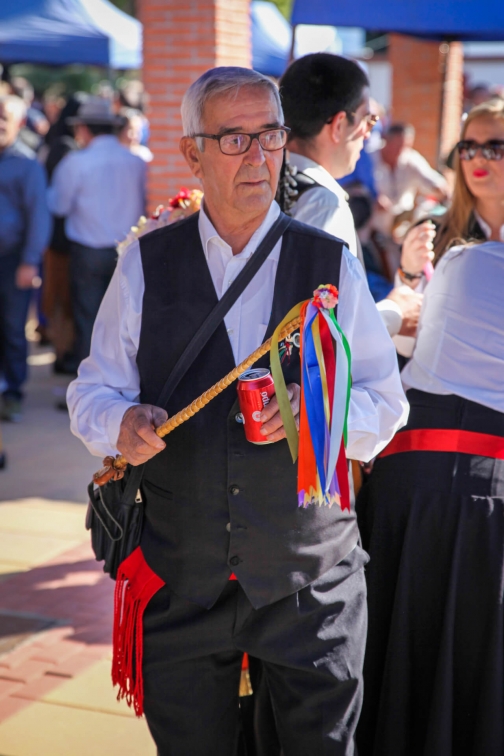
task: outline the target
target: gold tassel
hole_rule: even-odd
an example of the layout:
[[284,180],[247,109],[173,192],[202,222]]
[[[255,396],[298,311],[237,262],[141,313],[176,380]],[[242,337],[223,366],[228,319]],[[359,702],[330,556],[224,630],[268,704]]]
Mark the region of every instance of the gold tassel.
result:
[[242,669],[241,672],[239,690],[239,696],[242,697],[249,696],[253,694],[249,671],[248,669]]

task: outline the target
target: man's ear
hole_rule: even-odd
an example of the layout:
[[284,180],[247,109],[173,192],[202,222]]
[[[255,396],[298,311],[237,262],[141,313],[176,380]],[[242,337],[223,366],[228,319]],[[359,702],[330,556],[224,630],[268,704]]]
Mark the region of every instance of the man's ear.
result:
[[202,170],[200,160],[200,153],[196,145],[194,138],[184,136],[180,139],[179,148],[185,159],[191,171],[196,178],[201,179],[202,175]]
[[343,130],[346,125],[347,119],[346,113],[343,110],[334,116],[329,126],[331,136],[332,140],[335,144],[339,144],[343,138]]

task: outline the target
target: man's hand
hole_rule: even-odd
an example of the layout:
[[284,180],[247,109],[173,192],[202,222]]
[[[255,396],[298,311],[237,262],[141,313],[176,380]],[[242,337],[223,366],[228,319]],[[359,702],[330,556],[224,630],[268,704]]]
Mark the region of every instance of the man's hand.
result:
[[[436,234],[436,229],[434,225],[431,221],[426,221],[414,227],[407,233],[403,243],[401,258],[401,264],[404,270],[412,274],[416,274],[421,273],[426,263],[433,260],[434,256],[433,245],[433,241]],[[418,284],[418,279],[407,283],[410,288],[415,288]]]
[[417,294],[407,286],[403,286],[393,289],[387,297],[398,305],[401,311],[402,317],[402,324],[398,335],[404,336],[415,337],[416,335],[423,298],[423,294]]
[[38,267],[24,263],[19,265],[16,271],[16,278],[15,276],[16,288],[25,290],[32,288],[34,279],[38,274]]
[[125,413],[122,420],[117,445],[117,449],[126,459],[129,463],[135,466],[145,463],[166,447],[165,443],[155,434],[154,429],[164,423],[168,417],[167,413],[164,409],[150,405],[138,405],[128,409]]
[[[261,434],[263,434],[269,442],[275,442],[280,440],[286,438],[286,435],[280,413],[276,396],[274,395],[267,406],[261,411],[261,420],[263,424],[261,430]],[[300,391],[300,386],[293,383],[287,386],[287,391],[297,427],[299,429]]]

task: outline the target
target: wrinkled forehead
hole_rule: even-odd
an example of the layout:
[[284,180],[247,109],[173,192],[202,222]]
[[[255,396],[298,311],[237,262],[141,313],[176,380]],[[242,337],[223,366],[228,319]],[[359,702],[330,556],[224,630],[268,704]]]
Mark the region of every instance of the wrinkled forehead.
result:
[[277,99],[271,89],[266,86],[251,86],[246,85],[232,89],[228,92],[216,94],[207,99],[203,109],[202,120],[205,132],[212,133],[219,133],[234,129],[238,129],[248,131],[254,129],[267,128],[282,124],[282,116]]

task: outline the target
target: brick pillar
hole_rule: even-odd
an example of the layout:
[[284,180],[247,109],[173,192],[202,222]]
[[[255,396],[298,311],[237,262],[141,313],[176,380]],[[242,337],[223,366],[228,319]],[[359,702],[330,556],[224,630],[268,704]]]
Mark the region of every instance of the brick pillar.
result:
[[393,69],[392,89],[392,117],[394,121],[402,121],[412,123],[416,130],[415,148],[425,157],[433,167],[440,167],[440,159],[444,158],[458,139],[463,97],[463,52],[461,43],[455,42],[450,44],[420,40],[402,35],[390,34],[389,59]]
[[178,0],[139,0],[139,15],[144,31],[144,54],[143,81],[150,100],[148,114],[151,127],[150,147],[155,157],[149,168],[148,192],[150,209],[164,203],[183,186],[193,188],[198,187],[178,149],[182,128],[180,116],[180,106],[183,95],[192,82],[208,69],[220,65],[251,67],[251,37],[250,0]]

